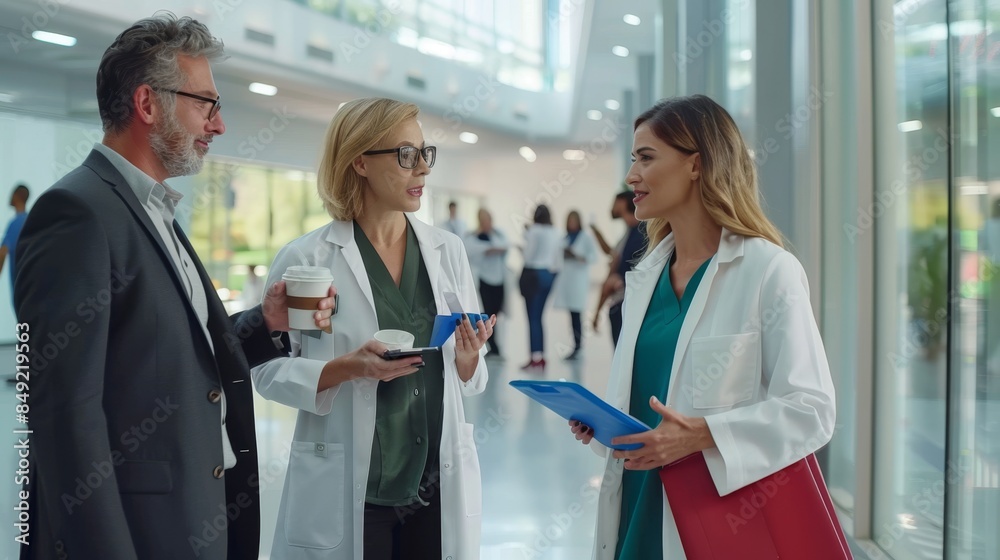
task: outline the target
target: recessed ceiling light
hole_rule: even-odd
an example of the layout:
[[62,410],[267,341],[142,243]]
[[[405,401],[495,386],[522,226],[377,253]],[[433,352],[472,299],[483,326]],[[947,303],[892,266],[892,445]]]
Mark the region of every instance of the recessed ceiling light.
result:
[[563,156],[565,160],[572,161],[580,161],[585,159],[585,153],[583,150],[575,149],[568,149],[563,152]]
[[989,187],[985,184],[974,184],[972,185],[965,185],[961,187],[961,195],[985,195],[989,194]]
[[459,140],[465,143],[472,144],[476,144],[479,138],[477,134],[471,132],[462,132],[459,136]]
[[751,49],[744,49],[740,51],[740,60],[743,61],[750,61],[752,58],[753,54]]
[[630,25],[637,26],[641,24],[641,19],[637,16],[633,14],[625,14],[623,18],[624,22]]
[[71,47],[77,43],[77,39],[75,37],[44,31],[37,30],[32,32],[32,38],[36,39],[36,40],[62,46]]
[[519,149],[519,153],[527,162],[532,162],[536,161],[537,157],[536,153],[528,146],[523,146]]
[[904,122],[898,124],[898,129],[902,132],[912,132],[921,130],[923,126],[921,120],[913,120]]
[[629,54],[629,49],[621,45],[617,45],[612,48],[612,53],[620,57],[627,57]]
[[278,88],[275,86],[263,83],[255,82],[249,85],[249,89],[251,92],[266,96],[274,96],[277,94]]
[[995,107],[990,110],[992,115],[996,117],[1000,118],[1000,107]]
[[588,119],[592,120],[597,121],[601,120],[603,118],[603,114],[598,110],[588,110],[586,115]]
[[620,109],[620,103],[616,100],[612,99],[608,99],[605,103],[605,107],[609,110],[614,111]]

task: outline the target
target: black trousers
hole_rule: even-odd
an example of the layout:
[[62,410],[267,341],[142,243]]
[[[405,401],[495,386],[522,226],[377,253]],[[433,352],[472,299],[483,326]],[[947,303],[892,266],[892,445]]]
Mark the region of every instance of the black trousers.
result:
[[[503,308],[505,296],[505,288],[503,284],[496,286],[486,283],[480,280],[479,284],[480,294],[482,298],[484,307],[483,312],[488,315],[499,315]],[[499,354],[500,350],[498,343],[497,333],[495,331],[488,341],[490,351]]]
[[609,307],[608,313],[611,325],[611,330],[612,342],[616,348],[622,327],[623,318],[622,315],[622,303],[620,302]]
[[573,350],[577,350],[581,349],[582,335],[582,320],[581,313],[571,311],[570,314],[575,346]]
[[435,492],[428,500],[429,504],[425,506],[419,503],[408,506],[381,506],[366,504],[364,515],[364,560],[441,560],[442,555],[441,538],[441,513],[439,492]]

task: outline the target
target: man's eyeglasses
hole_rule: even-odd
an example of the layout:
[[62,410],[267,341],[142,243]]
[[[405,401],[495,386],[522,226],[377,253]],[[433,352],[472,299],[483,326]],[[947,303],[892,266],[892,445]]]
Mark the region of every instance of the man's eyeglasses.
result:
[[221,95],[214,99],[186,92],[176,90],[164,89],[159,91],[163,91],[187,97],[212,104],[208,116],[208,120],[211,122],[221,109]]
[[397,156],[399,166],[405,169],[413,169],[417,166],[418,160],[420,154],[429,167],[433,167],[436,160],[436,146],[427,146],[421,149],[413,146],[403,146],[398,148],[378,150],[370,150],[362,153],[365,155],[375,155],[395,153]]

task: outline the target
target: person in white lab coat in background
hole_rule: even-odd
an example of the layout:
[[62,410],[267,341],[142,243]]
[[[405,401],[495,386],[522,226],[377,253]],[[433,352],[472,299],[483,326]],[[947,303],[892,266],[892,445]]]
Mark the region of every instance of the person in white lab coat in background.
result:
[[564,358],[572,361],[578,358],[582,347],[582,314],[586,308],[590,284],[589,269],[598,257],[597,246],[593,237],[583,229],[579,212],[573,210],[568,214],[566,227],[567,233],[563,240],[563,265],[555,280],[553,288],[553,307],[568,310],[571,316],[571,323],[574,339],[574,350]]
[[[509,243],[503,231],[493,225],[492,216],[488,210],[481,208],[478,213],[479,229],[467,234],[464,239],[474,274],[479,280],[478,286],[485,314],[500,316],[505,305],[506,277],[507,273],[506,259],[509,248]],[[502,358],[498,338],[499,333],[495,331],[488,341],[489,349],[487,356],[491,358]]]
[[328,131],[318,175],[318,191],[332,222],[289,243],[276,255],[266,285],[277,282],[290,265],[322,266],[331,269],[339,295],[338,312],[332,318],[332,334],[290,333],[292,355],[252,370],[256,390],[265,398],[299,409],[271,554],[272,560],[479,559],[481,520],[481,479],[472,425],[466,422],[462,397],[483,392],[489,378],[483,355],[496,318],[477,322],[478,335],[466,317],[438,353],[392,361],[381,358],[387,347],[371,338],[378,329],[403,329],[415,335],[414,346],[428,347],[434,316],[450,312],[446,297],[456,294],[463,311],[475,311],[479,303],[465,250],[458,236],[420,222],[410,214],[419,209],[426,177],[435,161],[436,148],[425,145],[415,105],[387,99],[360,99],[349,102],[337,111]]
[[665,495],[658,474],[659,468],[693,453],[702,452],[720,495],[725,495],[801,460],[831,440],[835,422],[834,389],[825,352],[811,306],[806,275],[797,258],[783,249],[781,235],[761,210],[754,162],[732,116],[705,95],[665,99],[638,117],[634,128],[633,163],[625,179],[635,193],[636,216],[647,222],[650,247],[627,279],[622,334],[613,361],[607,401],[656,428],[614,440],[613,444],[642,443],[641,449],[610,452],[592,439],[592,429],[571,421],[575,436],[608,458],[599,496],[594,558],[598,560],[685,559],[673,515],[691,504],[674,503]]

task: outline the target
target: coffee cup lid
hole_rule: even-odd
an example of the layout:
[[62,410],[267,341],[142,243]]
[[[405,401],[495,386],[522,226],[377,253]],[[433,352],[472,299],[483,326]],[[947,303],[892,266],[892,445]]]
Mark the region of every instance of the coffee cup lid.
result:
[[332,280],[332,275],[329,269],[325,267],[307,266],[292,266],[287,269],[283,275],[283,279],[303,280],[307,281],[312,280],[323,281]]

